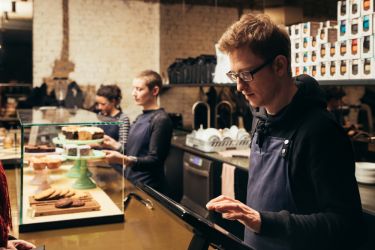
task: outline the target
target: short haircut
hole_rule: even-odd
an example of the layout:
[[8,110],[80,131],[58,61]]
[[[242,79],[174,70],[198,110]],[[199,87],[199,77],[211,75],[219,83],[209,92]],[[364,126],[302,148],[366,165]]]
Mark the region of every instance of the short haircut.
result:
[[122,97],[121,89],[116,85],[115,84],[113,85],[101,85],[99,89],[97,90],[96,94],[97,96],[101,96],[106,98],[110,101],[116,101],[116,104],[120,104]]
[[135,77],[138,78],[144,79],[146,80],[146,84],[150,90],[154,89],[155,86],[159,87],[159,93],[160,93],[162,86],[162,79],[160,75],[156,72],[151,70],[145,70],[141,72]]
[[247,47],[256,55],[266,60],[270,60],[281,54],[286,57],[288,61],[288,73],[291,77],[291,45],[289,35],[285,29],[277,26],[267,15],[261,14],[256,15],[250,14],[245,14],[240,19],[240,20],[232,24],[225,32],[219,40],[219,49],[225,53],[230,53],[235,50],[243,47]]

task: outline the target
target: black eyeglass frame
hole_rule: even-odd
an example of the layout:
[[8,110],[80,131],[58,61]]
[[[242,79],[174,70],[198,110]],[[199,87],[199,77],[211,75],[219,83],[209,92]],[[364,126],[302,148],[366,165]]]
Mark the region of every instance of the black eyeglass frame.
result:
[[230,71],[226,73],[227,77],[231,80],[236,82],[239,77],[242,81],[246,82],[249,82],[253,80],[254,79],[254,75],[266,66],[274,61],[275,57],[274,58],[267,60],[264,63],[252,70],[246,71],[236,72]]

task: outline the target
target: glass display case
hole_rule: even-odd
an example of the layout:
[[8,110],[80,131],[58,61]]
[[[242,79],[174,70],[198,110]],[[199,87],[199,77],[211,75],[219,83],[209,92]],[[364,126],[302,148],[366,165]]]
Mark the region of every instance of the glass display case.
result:
[[124,222],[123,194],[124,186],[123,165],[111,165],[106,161],[103,143],[103,138],[106,131],[119,131],[120,122],[96,114],[83,109],[69,109],[49,107],[17,111],[21,126],[21,166],[17,172],[17,184],[19,199],[19,232],[25,232],[39,230],[119,222]]

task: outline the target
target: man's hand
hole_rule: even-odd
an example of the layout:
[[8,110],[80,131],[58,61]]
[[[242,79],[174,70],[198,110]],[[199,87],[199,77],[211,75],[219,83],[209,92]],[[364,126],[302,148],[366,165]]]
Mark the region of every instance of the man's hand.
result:
[[213,210],[217,212],[222,213],[223,218],[230,220],[237,220],[255,232],[259,234],[261,227],[261,218],[259,212],[251,208],[239,201],[222,195],[215,198],[208,202],[206,206],[208,210]]
[[22,240],[9,240],[8,242],[7,249],[12,250],[27,250],[31,249],[36,248],[36,246],[29,242]]

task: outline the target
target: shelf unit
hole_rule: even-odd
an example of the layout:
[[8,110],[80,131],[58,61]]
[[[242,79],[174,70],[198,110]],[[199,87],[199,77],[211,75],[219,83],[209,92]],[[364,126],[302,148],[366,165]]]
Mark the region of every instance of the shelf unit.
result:
[[11,97],[17,99],[22,98],[26,98],[28,94],[31,90],[32,88],[32,84],[30,83],[0,83],[0,126],[2,126],[13,127],[18,125],[18,118],[17,120],[16,114],[7,116],[6,117],[3,113],[3,109],[6,104],[6,102],[7,98]]
[[[317,80],[319,84],[319,85],[324,86],[328,85],[333,86],[331,85],[342,86],[375,86],[375,79],[354,79],[352,80]],[[168,89],[174,87],[236,87],[236,83],[224,83],[196,84],[187,84],[189,83],[184,84],[180,83],[176,84],[170,83],[172,84],[167,84],[163,85],[163,89]]]

